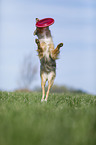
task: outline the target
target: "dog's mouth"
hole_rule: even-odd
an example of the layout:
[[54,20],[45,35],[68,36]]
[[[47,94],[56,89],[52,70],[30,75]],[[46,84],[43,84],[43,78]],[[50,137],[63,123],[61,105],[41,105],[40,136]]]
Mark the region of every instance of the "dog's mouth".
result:
[[48,33],[49,28],[48,27],[40,28],[37,27],[33,34],[35,35],[40,34],[46,33],[47,32]]
[[46,37],[51,37],[51,33],[49,29],[49,27],[39,28],[37,27],[33,34],[36,35],[38,35],[36,36],[40,39]]

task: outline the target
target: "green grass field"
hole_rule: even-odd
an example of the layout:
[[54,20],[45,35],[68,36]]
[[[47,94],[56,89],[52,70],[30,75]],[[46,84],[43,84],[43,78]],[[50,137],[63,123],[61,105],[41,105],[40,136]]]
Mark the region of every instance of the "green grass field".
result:
[[25,92],[27,93],[21,92],[0,92],[0,145],[96,145],[96,96],[94,96],[86,94],[71,93],[59,94],[50,94],[49,96],[48,103],[44,102],[42,103],[40,102],[41,98],[41,93],[31,92]]

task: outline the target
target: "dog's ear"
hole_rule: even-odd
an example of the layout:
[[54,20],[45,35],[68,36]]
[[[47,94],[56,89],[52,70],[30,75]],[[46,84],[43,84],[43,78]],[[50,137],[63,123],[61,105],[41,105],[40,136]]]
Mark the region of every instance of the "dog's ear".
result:
[[36,17],[36,24],[39,20],[38,17],[37,19]]

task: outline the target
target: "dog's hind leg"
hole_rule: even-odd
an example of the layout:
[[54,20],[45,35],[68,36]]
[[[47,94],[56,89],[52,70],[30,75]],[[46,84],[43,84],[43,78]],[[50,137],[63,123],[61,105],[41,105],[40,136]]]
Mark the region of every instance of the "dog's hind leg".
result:
[[44,76],[44,74],[41,75],[41,80],[42,92],[42,97],[41,102],[45,101],[44,100],[45,92],[45,88],[46,80],[47,80]]
[[51,81],[49,82],[48,83],[48,89],[46,95],[45,101],[47,102],[48,97],[50,89],[52,85]]
[[48,80],[48,89],[46,95],[45,101],[47,102],[48,97],[50,89],[54,82],[55,76],[56,76],[55,72],[51,72],[49,75]]

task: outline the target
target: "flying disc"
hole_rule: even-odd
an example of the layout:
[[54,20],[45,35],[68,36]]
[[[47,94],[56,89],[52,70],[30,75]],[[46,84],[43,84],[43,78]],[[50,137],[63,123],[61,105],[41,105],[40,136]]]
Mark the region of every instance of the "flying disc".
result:
[[36,26],[42,28],[42,27],[46,27],[52,25],[54,23],[54,19],[52,18],[46,18],[39,20],[36,24]]

